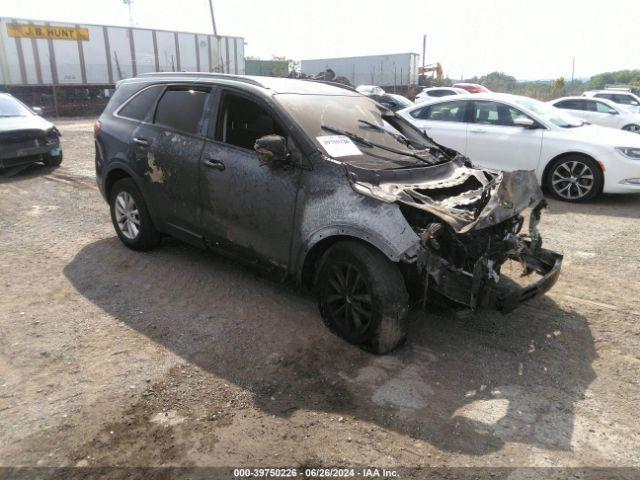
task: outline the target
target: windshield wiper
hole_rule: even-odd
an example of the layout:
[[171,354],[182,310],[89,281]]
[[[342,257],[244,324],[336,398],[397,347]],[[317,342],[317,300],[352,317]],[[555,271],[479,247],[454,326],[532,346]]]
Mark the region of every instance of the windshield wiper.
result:
[[357,121],[369,127],[381,132],[386,133],[390,135],[400,143],[404,143],[407,146],[412,146],[408,138],[401,134],[397,134],[390,131],[381,126],[364,119],[360,119]]
[[358,135],[345,130],[325,125],[321,125],[322,129],[341,135],[343,135],[369,148],[375,147],[389,152],[404,156],[410,156],[430,165],[434,165],[434,162],[425,158],[414,152],[402,150],[372,142]]

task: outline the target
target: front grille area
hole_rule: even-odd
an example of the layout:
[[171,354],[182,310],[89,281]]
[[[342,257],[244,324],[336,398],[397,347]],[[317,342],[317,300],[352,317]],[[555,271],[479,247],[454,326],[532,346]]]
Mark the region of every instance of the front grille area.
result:
[[13,148],[28,148],[46,145],[46,134],[41,130],[19,130],[21,131],[16,131],[0,133],[0,145],[5,146],[10,146]]

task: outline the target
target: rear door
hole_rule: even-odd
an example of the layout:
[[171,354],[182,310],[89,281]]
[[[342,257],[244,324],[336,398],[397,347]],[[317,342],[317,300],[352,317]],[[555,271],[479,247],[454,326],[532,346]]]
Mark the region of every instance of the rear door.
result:
[[503,103],[495,101],[473,101],[472,122],[468,127],[467,155],[474,163],[488,168],[507,171],[521,170],[533,170],[537,168],[541,151],[544,128],[530,129],[518,126],[513,123],[516,118],[523,117],[530,118],[520,110]]
[[136,153],[136,160],[142,171],[144,192],[153,208],[162,226],[178,236],[194,239],[200,236],[201,230],[199,222],[200,212],[200,202],[198,186],[198,173],[200,158],[205,142],[203,133],[207,128],[205,112],[210,101],[211,87],[194,85],[169,85],[162,94],[149,122],[143,122],[133,133],[133,143]]
[[422,107],[422,108],[414,110],[409,114],[412,118],[411,121],[439,144],[465,154],[467,150],[467,112],[470,105],[470,101],[460,100],[462,101],[452,101],[440,102]]
[[565,110],[570,114],[578,118],[590,122],[588,112],[586,112],[586,101],[582,99],[567,99],[554,104],[554,107]]
[[212,242],[224,243],[227,248],[231,247],[247,259],[265,260],[272,265],[285,268],[289,263],[290,245],[300,170],[279,168],[261,164],[253,147],[256,140],[265,135],[275,134],[287,137],[291,151],[294,140],[272,109],[262,101],[247,94],[230,90],[221,90],[212,117],[216,120],[201,156],[199,182],[201,195],[202,223],[207,237]]

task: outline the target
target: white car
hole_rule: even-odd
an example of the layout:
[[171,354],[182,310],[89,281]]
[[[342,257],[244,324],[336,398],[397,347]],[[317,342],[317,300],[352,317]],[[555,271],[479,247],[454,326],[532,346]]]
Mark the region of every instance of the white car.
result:
[[470,93],[463,89],[455,87],[430,87],[428,88],[424,88],[415,98],[415,103],[421,103],[434,98],[438,98],[446,96],[461,95]]
[[625,106],[603,98],[573,96],[560,98],[549,102],[554,107],[565,110],[572,115],[588,122],[592,124],[597,125],[625,130],[635,133],[640,133],[640,114],[632,112]]
[[417,105],[396,112],[411,122],[440,144],[460,152],[476,164],[498,170],[510,171],[522,169],[535,171],[539,182],[558,198],[568,201],[583,201],[594,197],[600,193],[640,193],[640,135],[588,124],[548,104],[526,97],[495,93],[479,93],[445,98],[428,104]]
[[582,96],[606,99],[625,106],[635,112],[640,113],[640,98],[632,92],[625,90],[607,89],[605,90],[596,90],[584,92]]

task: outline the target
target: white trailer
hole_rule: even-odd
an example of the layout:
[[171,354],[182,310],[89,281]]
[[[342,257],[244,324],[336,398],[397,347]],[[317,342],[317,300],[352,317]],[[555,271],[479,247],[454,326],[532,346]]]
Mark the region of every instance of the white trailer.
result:
[[396,86],[409,87],[417,85],[418,79],[419,53],[402,53],[398,54],[380,55],[300,60],[301,74],[314,75],[329,69],[333,70],[337,76],[343,76],[350,80],[353,85],[376,85],[384,87],[392,87]]
[[113,85],[119,80],[152,71],[200,71],[245,74],[244,39],[239,37],[98,25],[52,22],[10,18],[0,18],[0,84],[8,87],[57,85],[66,86]]

